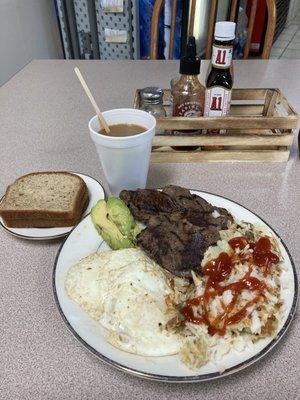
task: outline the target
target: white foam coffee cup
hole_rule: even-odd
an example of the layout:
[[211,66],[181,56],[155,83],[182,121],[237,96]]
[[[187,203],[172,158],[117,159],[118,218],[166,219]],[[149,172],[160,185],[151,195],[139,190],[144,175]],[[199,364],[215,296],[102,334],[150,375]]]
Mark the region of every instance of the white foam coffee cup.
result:
[[120,124],[135,124],[145,127],[146,131],[136,135],[129,136],[115,137],[97,133],[102,129],[102,127],[97,116],[94,116],[89,122],[89,127],[90,135],[95,145],[110,190],[113,195],[118,195],[122,189],[134,190],[138,188],[145,188],[147,179],[151,152],[152,140],[155,134],[156,121],[154,117],[144,111],[137,109],[115,109],[103,112],[103,115],[109,125]]

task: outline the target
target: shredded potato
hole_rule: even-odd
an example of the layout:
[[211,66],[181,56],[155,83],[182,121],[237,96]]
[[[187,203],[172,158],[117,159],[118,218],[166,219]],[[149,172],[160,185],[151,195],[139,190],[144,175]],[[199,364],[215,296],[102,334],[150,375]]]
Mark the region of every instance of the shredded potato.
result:
[[188,338],[183,345],[180,351],[179,355],[182,362],[191,368],[198,368],[203,365],[206,364],[209,358],[208,353],[208,348],[207,343],[203,336],[198,338]]
[[[283,268],[277,239],[268,231],[264,228],[247,223],[232,223],[227,230],[220,231],[221,240],[218,241],[216,246],[212,246],[207,249],[202,263],[202,267],[211,260],[215,259],[223,252],[242,261],[235,262],[230,274],[219,284],[225,287],[241,280],[250,269],[252,271],[250,276],[260,281],[266,288],[261,296],[257,296],[256,291],[242,290],[231,312],[234,314],[247,304],[251,304],[247,310],[246,315],[238,322],[227,325],[225,334],[216,333],[212,335],[208,333],[208,326],[204,323],[195,323],[176,318],[166,325],[166,329],[171,330],[180,328],[181,335],[185,338],[179,355],[183,363],[192,369],[200,367],[210,361],[218,364],[227,353],[233,349],[239,352],[251,347],[259,339],[275,336],[282,313],[282,307],[283,303],[281,297],[280,275]],[[262,237],[267,237],[271,242],[272,250],[279,258],[279,263],[272,266],[266,275],[262,269],[250,263],[252,249],[248,243],[244,249],[237,248],[233,250],[228,243],[231,238],[245,236],[251,242],[256,242]],[[175,288],[177,295],[172,301],[180,316],[188,299],[193,299],[203,296],[208,277],[204,275],[198,275],[192,270],[193,281],[188,290],[181,291]],[[210,318],[214,319],[221,315],[232,301],[234,296],[231,290],[226,290],[220,295],[216,295],[208,304],[208,310]],[[204,307],[193,303],[192,309],[195,317],[200,317]]]

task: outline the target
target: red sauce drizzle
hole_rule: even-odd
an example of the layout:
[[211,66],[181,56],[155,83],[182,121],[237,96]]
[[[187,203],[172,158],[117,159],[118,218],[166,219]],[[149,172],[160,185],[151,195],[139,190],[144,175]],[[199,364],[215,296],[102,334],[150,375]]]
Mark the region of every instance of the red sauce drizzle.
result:
[[247,238],[243,237],[235,237],[231,239],[228,242],[232,249],[234,249],[238,248],[242,250],[243,249],[244,249],[249,242],[248,242]]
[[272,264],[278,264],[279,260],[279,258],[276,254],[271,251],[271,244],[270,240],[266,237],[261,237],[255,245],[253,251],[253,263],[258,266],[264,269],[264,275],[266,276],[269,272],[270,268]]
[[220,282],[224,280],[231,273],[232,267],[232,259],[227,253],[223,252],[215,259],[208,262],[203,268],[203,274],[209,276],[212,282]]
[[[251,250],[247,255],[235,254],[231,256],[223,252],[215,259],[208,262],[202,269],[204,275],[208,277],[203,295],[192,299],[188,300],[182,311],[187,321],[197,324],[207,324],[209,335],[219,334],[223,336],[228,325],[238,323],[247,316],[247,309],[251,306],[257,303],[260,297],[264,295],[264,290],[268,288],[265,283],[256,278],[251,276],[253,266],[263,267],[264,275],[268,274],[272,264],[277,264],[279,260],[278,256],[271,251],[271,241],[266,237],[262,237],[255,243],[251,243],[243,236],[234,238],[229,241],[229,245],[234,249],[244,249],[248,243]],[[221,302],[223,308],[223,312],[213,319],[209,316],[209,303],[214,297],[219,296],[226,290],[231,290],[233,296],[231,302],[226,306]],[[248,272],[239,281],[224,286],[220,285],[230,274],[234,267],[234,263],[245,259],[250,260],[251,264]],[[234,313],[232,312],[243,290],[255,292],[254,298],[247,302],[244,306]],[[202,305],[201,315],[194,315],[193,306],[198,306]]]

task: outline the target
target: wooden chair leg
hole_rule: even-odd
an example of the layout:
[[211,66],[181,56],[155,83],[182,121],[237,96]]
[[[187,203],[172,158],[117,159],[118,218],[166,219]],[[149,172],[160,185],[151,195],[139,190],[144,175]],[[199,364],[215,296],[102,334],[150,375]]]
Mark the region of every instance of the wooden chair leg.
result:
[[206,48],[205,57],[206,59],[210,59],[211,58],[212,44],[213,43],[214,27],[215,23],[216,15],[218,0],[211,0],[211,5],[209,21],[208,27],[207,44]]
[[230,20],[231,22],[235,22],[236,14],[236,12],[238,0],[232,0],[231,3],[230,16]]
[[190,15],[189,21],[188,36],[193,36],[194,30],[194,22],[195,16],[196,0],[191,0]]
[[174,40],[176,24],[176,20],[177,4],[177,0],[173,0],[172,3],[171,22],[170,33],[170,37],[169,50],[168,57],[169,59],[173,59],[174,44]]
[[275,0],[266,0],[267,5],[268,17],[268,22],[267,27],[264,44],[262,55],[262,59],[268,59],[270,56],[270,54],[273,42],[275,30],[276,22],[276,18],[277,14],[276,9],[276,4]]
[[158,45],[158,38],[159,22],[159,18],[163,2],[163,0],[156,0],[153,9],[151,23],[151,34],[150,55],[150,59],[157,59]]
[[248,25],[247,38],[244,50],[244,53],[243,58],[246,59],[248,58],[249,54],[252,35],[255,19],[257,7],[257,0],[253,0],[252,3],[251,8],[249,21]]

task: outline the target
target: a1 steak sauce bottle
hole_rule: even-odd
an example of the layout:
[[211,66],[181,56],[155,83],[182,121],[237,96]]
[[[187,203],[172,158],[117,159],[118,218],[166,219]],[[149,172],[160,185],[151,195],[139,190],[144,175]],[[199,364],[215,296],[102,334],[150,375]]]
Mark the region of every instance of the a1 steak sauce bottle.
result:
[[[222,21],[215,24],[214,40],[212,50],[211,68],[206,81],[205,103],[204,110],[204,116],[218,117],[219,116],[225,116],[230,112],[231,93],[233,84],[232,67],[233,43],[235,36],[235,32],[236,24],[233,22]],[[209,130],[209,133],[225,133],[225,130]]]

